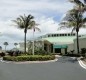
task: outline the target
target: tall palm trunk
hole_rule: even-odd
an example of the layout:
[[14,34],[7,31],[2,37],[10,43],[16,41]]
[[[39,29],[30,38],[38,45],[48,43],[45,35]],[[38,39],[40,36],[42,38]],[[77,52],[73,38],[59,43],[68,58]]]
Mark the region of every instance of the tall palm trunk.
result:
[[78,31],[77,32],[77,52],[79,55],[79,42]]
[[6,50],[6,44],[5,46],[5,52]]
[[77,21],[76,29],[77,37],[77,52],[79,55],[79,38],[78,34],[79,30],[79,14],[78,11],[76,15]]
[[26,54],[26,37],[27,29],[24,30],[25,35],[24,40],[24,51]]

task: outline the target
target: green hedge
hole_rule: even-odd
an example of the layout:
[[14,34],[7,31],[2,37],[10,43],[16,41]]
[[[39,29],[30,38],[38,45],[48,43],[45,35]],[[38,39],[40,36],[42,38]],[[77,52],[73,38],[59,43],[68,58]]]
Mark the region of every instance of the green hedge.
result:
[[12,61],[44,61],[51,60],[55,59],[55,56],[53,55],[46,55],[44,56],[40,55],[36,55],[32,56],[34,55],[30,55],[28,56],[15,56],[17,57],[13,56],[5,56],[4,55],[3,60]]

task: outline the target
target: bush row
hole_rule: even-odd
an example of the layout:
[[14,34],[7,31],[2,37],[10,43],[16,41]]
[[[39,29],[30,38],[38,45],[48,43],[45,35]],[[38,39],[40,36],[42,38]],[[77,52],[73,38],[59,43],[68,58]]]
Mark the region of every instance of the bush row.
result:
[[37,55],[32,56],[31,55],[27,56],[15,56],[17,57],[13,56],[5,56],[4,55],[3,60],[12,61],[44,61],[51,60],[55,59],[55,56],[53,55],[49,55],[42,56],[40,55],[41,56]]
[[76,57],[80,57],[80,54],[65,54],[64,56]]

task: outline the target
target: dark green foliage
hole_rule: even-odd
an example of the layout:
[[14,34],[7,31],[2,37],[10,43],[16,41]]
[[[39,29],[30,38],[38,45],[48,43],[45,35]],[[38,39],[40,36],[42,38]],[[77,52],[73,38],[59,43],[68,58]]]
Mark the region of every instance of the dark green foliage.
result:
[[35,55],[46,55],[50,54],[50,53],[42,49],[36,49],[35,51]]
[[11,56],[18,56],[22,54],[24,52],[18,51],[7,51],[8,55]]
[[64,56],[76,57],[80,57],[80,54],[65,54]]
[[26,54],[26,37],[27,31],[28,29],[32,29],[31,23],[34,18],[33,16],[29,14],[30,15],[25,16],[27,15],[21,16],[20,16],[15,20],[13,20],[17,25],[20,29],[24,29],[25,36],[24,37],[24,51]]
[[52,53],[52,55],[62,55],[62,53]]
[[82,48],[81,50],[81,54],[84,58],[86,53],[86,48]]
[[36,55],[34,56],[31,55],[27,56],[16,56],[18,57],[12,56],[7,56],[3,57],[3,60],[12,61],[44,61],[51,60],[55,59],[55,56],[53,55],[46,55],[44,56],[40,55]]
[[[37,55],[46,55],[50,54],[50,53],[46,51],[41,48],[37,48],[37,50],[35,47],[34,54]],[[32,55],[32,49],[29,49],[28,53],[26,54],[31,55]]]
[[5,56],[5,53],[3,52],[1,53],[0,54],[1,57]]
[[80,28],[86,28],[86,24],[85,26],[86,21],[86,17],[83,15],[86,11],[86,7],[85,3],[84,3],[80,0],[68,0],[71,2],[75,4],[73,8],[74,9],[69,10],[65,17],[63,19],[61,23],[60,22],[61,26],[60,28],[66,28],[64,27],[68,28],[72,28],[72,34],[74,30],[76,30],[77,36],[77,52],[79,55],[79,37],[78,36],[80,35],[78,35]]

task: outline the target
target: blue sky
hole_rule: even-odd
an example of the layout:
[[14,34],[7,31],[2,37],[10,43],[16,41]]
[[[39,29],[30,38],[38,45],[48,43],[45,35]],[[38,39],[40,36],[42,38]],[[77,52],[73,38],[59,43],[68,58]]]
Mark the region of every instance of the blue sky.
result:
[[[41,32],[36,31],[35,34],[36,37],[44,34],[51,33],[67,32],[71,32],[71,30],[70,29],[57,31],[57,30],[59,27],[59,25],[58,25],[61,21],[66,12],[73,7],[73,4],[69,3],[68,0],[0,0],[0,30],[1,34],[0,39],[0,44],[3,48],[4,49],[3,43],[6,41],[9,43],[8,49],[11,48],[15,47],[14,46],[13,43],[16,42],[23,42],[24,35],[23,30],[19,30],[16,26],[13,26],[13,23],[14,22],[10,21],[15,19],[20,15],[22,15],[27,14],[25,15],[32,14],[35,18],[36,22],[40,24],[38,27],[41,29]],[[27,36],[27,40],[30,39],[31,39],[32,35],[32,30],[28,30]],[[81,29],[80,32],[81,33],[83,33],[83,35],[86,31],[86,30]]]

